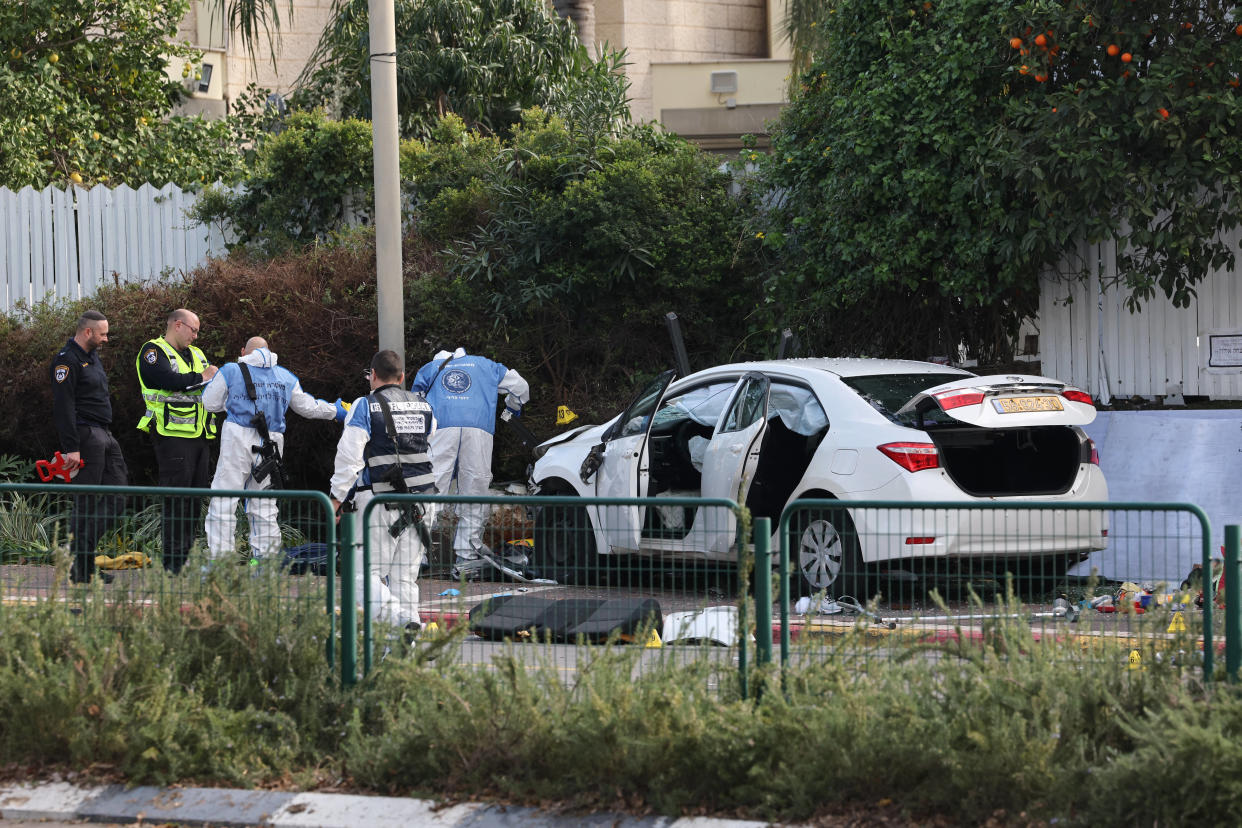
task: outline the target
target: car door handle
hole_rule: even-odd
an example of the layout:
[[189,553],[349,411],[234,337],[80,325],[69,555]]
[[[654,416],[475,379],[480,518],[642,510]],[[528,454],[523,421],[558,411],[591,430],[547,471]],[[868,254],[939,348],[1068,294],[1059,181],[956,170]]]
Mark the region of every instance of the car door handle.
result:
[[739,454],[744,448],[744,444],[734,444],[729,447],[729,451],[734,454]]

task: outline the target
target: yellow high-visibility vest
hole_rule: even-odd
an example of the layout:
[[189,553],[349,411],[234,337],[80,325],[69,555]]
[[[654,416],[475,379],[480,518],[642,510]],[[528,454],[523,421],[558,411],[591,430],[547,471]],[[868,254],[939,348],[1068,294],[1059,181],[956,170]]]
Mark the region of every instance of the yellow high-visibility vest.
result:
[[[205,435],[209,439],[216,437],[215,418],[207,413],[202,402],[202,388],[178,391],[148,388],[142,381],[141,366],[144,359],[151,363],[155,359],[147,353],[152,349],[148,347],[139,353],[136,363],[141,390],[146,406],[146,411],[136,428],[149,433],[151,424],[155,423],[156,433],[162,436],[193,438]],[[178,351],[163,338],[159,337],[151,342],[163,351],[178,373],[202,373],[209,364],[201,350],[194,345],[189,346],[192,362],[188,364]]]

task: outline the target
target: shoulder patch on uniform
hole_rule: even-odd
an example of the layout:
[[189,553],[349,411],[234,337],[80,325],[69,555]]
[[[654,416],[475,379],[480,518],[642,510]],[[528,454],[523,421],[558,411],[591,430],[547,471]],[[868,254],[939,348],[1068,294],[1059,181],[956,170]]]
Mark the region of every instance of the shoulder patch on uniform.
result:
[[68,375],[69,371],[69,366],[64,364],[57,364],[54,369],[54,377],[56,382],[60,383],[64,382]]
[[143,354],[143,359],[150,364],[154,364],[157,360],[157,353],[155,348],[148,348]]

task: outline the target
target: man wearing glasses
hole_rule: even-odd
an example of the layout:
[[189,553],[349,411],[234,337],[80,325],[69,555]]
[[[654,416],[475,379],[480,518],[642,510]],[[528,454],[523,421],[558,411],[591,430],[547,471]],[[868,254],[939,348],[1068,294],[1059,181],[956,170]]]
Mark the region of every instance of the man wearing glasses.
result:
[[[138,379],[147,409],[137,428],[152,434],[161,487],[207,488],[210,481],[210,446],[216,435],[215,422],[202,403],[202,386],[216,374],[217,368],[209,363],[201,350],[192,344],[199,334],[200,322],[195,314],[185,309],[176,309],[168,317],[164,336],[143,343],[136,361]],[[175,575],[183,567],[200,521],[201,497],[166,497],[163,502],[162,538],[164,567]]]

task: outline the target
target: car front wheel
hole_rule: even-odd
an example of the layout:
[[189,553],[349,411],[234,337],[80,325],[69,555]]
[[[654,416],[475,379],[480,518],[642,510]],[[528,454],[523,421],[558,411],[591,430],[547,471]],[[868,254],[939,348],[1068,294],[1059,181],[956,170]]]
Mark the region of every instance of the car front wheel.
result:
[[831,597],[851,596],[865,602],[866,577],[856,531],[846,509],[841,507],[812,509],[798,514],[794,522],[794,561],[797,568],[798,588],[801,594],[808,595],[824,592]]
[[539,577],[549,578],[563,584],[585,584],[597,579],[600,557],[597,553],[594,532],[586,507],[581,505],[558,505],[540,505],[536,511],[534,531],[534,547],[532,551],[532,564]]

